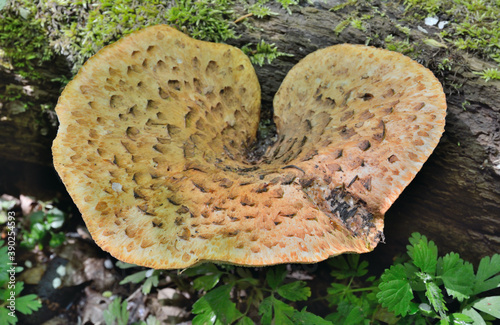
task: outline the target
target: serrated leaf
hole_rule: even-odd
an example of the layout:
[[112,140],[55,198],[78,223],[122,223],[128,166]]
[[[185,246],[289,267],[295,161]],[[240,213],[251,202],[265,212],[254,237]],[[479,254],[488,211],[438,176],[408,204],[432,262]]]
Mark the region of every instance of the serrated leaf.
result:
[[292,307],[285,303],[277,299],[273,296],[267,296],[261,303],[259,307],[259,313],[262,317],[260,322],[264,325],[277,324],[288,324],[293,325],[291,318],[293,314],[296,310]]
[[201,325],[214,324],[217,318],[215,313],[206,300],[202,298],[198,299],[193,306],[192,311],[193,314],[197,314],[192,321],[193,325]]
[[457,253],[450,253],[443,257],[443,273],[441,276],[442,279],[448,294],[460,301],[462,301],[469,298],[472,293],[475,279],[473,265],[461,259]]
[[19,297],[16,298],[16,310],[26,315],[32,314],[33,311],[36,311],[42,306],[36,294],[30,294],[25,296]]
[[349,254],[347,255],[340,255],[333,258],[328,262],[333,269],[331,273],[332,276],[340,280],[352,277],[360,277],[364,275],[368,272],[367,268],[369,264],[366,260],[359,263],[360,255],[358,254]]
[[270,267],[266,273],[266,279],[269,286],[274,290],[282,283],[286,276],[286,269],[285,265],[277,265],[279,266]]
[[13,314],[14,316],[13,318],[10,314],[9,316],[10,311],[4,307],[1,307],[0,310],[0,324],[11,325],[15,325],[17,322],[17,317],[14,312]]
[[328,320],[331,320],[334,324],[353,325],[362,324],[365,319],[364,313],[360,307],[356,305],[348,303],[347,301],[341,301],[337,307],[337,312],[332,314],[328,315]]
[[291,301],[297,301],[306,300],[311,294],[310,288],[306,286],[306,282],[302,281],[294,281],[296,282],[289,283],[278,287],[277,291],[280,296]]
[[224,324],[229,324],[233,322],[237,319],[242,316],[241,312],[236,309],[236,305],[231,301],[230,297],[231,285],[224,285],[210,291],[193,304],[192,314],[214,314],[217,320]]
[[491,257],[486,257],[482,258],[478,267],[476,277],[476,281],[474,286],[473,293],[475,295],[495,288],[500,287],[500,254],[495,254]]
[[399,264],[398,265],[394,265],[389,269],[385,270],[381,277],[382,282],[379,285],[380,292],[376,295],[382,306],[386,307],[397,315],[406,316],[409,310],[410,303],[413,298],[413,293],[407,278],[404,266]]
[[210,290],[215,287],[218,283],[222,274],[220,273],[213,273],[215,274],[210,274],[198,277],[199,278],[194,279],[193,283],[193,287],[197,290],[206,290],[206,291]]
[[416,266],[423,272],[434,275],[436,271],[436,266],[438,254],[438,250],[437,247],[433,241],[428,241],[426,237],[417,233],[413,233],[409,240],[411,244],[407,246],[408,251],[408,255],[412,258],[414,265]]
[[448,310],[445,305],[443,296],[441,290],[435,283],[431,281],[427,281],[425,284],[426,286],[426,290],[425,295],[428,299],[430,304],[439,315],[440,315],[441,319],[446,319],[446,311]]
[[474,302],[472,306],[476,309],[483,312],[493,316],[497,318],[498,319],[500,319],[500,296],[493,296],[489,297],[486,297],[478,300]]
[[316,325],[332,325],[332,322],[326,320],[321,317],[314,314],[306,311],[306,308],[302,309],[304,310],[299,311],[295,311],[292,315],[292,320],[294,324],[298,324],[309,325],[313,324]]
[[272,304],[272,296],[269,296],[262,300],[261,304],[259,305],[258,314],[262,316],[261,319],[261,323],[264,325],[268,325],[272,323],[273,316],[272,309],[273,305]]
[[288,325],[286,324],[294,325],[294,324],[291,318],[296,310],[291,306],[273,297],[274,320],[275,325],[276,324],[281,324]]

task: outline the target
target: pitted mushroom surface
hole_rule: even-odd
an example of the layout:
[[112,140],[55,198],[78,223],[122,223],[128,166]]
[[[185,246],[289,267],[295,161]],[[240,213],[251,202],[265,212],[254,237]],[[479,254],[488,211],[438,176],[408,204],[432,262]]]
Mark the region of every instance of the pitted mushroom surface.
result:
[[241,51],[231,46],[194,40],[170,27],[159,25],[138,31],[103,49],[90,59],[64,90],[55,109],[61,124],[53,147],[54,165],[79,209],[95,242],[120,260],[154,268],[184,268],[206,261],[213,261],[243,265],[262,265],[317,262],[345,252],[370,252],[382,238],[383,215],[413,178],[436,146],[444,129],[446,104],[441,85],[429,70],[399,53],[358,45],[338,45],[317,51],[304,58],[289,72],[274,99],[274,112],[278,139],[257,163],[248,161],[246,153],[256,137],[260,110],[260,87],[251,63]]

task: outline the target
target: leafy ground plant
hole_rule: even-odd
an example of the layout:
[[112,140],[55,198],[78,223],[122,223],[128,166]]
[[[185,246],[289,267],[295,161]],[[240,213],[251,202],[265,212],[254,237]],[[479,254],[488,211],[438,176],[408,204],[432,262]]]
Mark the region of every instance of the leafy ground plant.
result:
[[491,257],[485,257],[481,260],[476,273],[471,264],[460,258],[459,254],[450,253],[442,257],[438,257],[438,250],[435,244],[419,233],[415,233],[409,239],[410,243],[407,247],[411,261],[403,264],[396,264],[392,266],[383,273],[379,287],[380,291],[377,296],[381,304],[402,318],[400,323],[407,324],[426,324],[433,319],[438,320],[438,324],[485,324],[494,319],[500,319],[500,296],[488,296],[484,293],[500,286],[500,255],[496,254]]
[[[116,297],[111,303],[108,307],[108,309],[103,312],[103,317],[106,325],[129,325],[129,320],[130,314],[128,310],[128,304],[127,300],[123,300],[119,297]],[[135,322],[130,325],[162,325],[154,316],[150,315],[145,321]]]
[[66,216],[61,210],[50,205],[46,205],[42,210],[34,212],[27,216],[29,220],[29,225],[28,229],[22,229],[22,240],[19,246],[29,249],[33,249],[36,245],[41,249],[47,244],[51,247],[58,247],[63,243],[66,237],[64,233],[59,231],[65,222]]
[[[325,283],[331,283],[325,296],[313,297],[307,282],[293,276],[287,266],[282,265],[259,269],[207,263],[180,272],[143,269],[129,275],[120,284],[141,284],[143,294],[147,295],[166,285],[174,285],[177,291],[188,292],[195,302],[192,306],[193,324],[341,324],[345,325],[372,324],[475,324],[486,325],[496,318],[500,318],[500,296],[486,295],[492,290],[500,287],[500,254],[482,259],[475,273],[472,264],[461,259],[457,253],[451,253],[439,258],[436,245],[421,234],[415,233],[409,238],[408,257],[398,259],[405,262],[397,262],[383,273],[380,278],[370,272],[368,262],[357,254],[346,254],[332,258],[327,263],[331,278],[324,278]],[[106,313],[110,325],[127,319],[127,301],[115,300]],[[311,307],[321,303],[323,318],[307,310],[304,306]],[[117,266],[123,269],[137,266],[119,262]],[[174,281],[168,284],[167,277]]]
[[12,325],[17,324],[18,320],[16,313],[18,312],[27,315],[32,314],[33,311],[36,311],[42,306],[38,298],[35,294],[32,294],[21,296],[21,293],[24,287],[24,283],[21,281],[13,281],[11,277],[15,277],[15,273],[22,272],[22,267],[12,267],[9,259],[8,248],[1,240],[0,251],[0,324]]
[[[261,324],[330,324],[330,322],[303,309],[299,311],[290,304],[294,302],[307,300],[311,293],[310,289],[304,281],[285,282],[287,271],[284,265],[272,267],[267,270],[265,280],[261,281],[254,278],[249,270],[244,268],[229,266],[218,268],[213,264],[206,264],[186,271],[184,275],[193,276],[199,274],[204,274],[193,281],[194,286],[208,291],[193,306],[192,313],[196,314],[192,324],[255,324],[250,316],[258,316],[251,313],[252,307],[257,308]],[[245,290],[245,296],[239,296],[235,298],[236,304],[232,298],[231,292],[240,293]],[[220,280],[225,284],[213,289]]]

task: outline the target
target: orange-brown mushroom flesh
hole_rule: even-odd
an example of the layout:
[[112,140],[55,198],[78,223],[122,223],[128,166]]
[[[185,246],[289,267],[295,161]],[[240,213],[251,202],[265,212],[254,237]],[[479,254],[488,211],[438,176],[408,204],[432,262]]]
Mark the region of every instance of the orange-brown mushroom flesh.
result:
[[216,261],[244,265],[266,265],[291,262],[316,262],[344,252],[368,252],[376,246],[382,234],[384,213],[413,178],[437,144],[443,131],[446,109],[442,87],[430,71],[401,54],[364,46],[350,45],[333,46],[310,54],[290,71],[275,97],[274,105],[278,139],[257,164],[246,161],[245,152],[256,136],[260,109],[260,87],[252,66],[244,53],[230,46],[194,40],[171,28],[159,25],[141,30],[105,48],[89,60],[63,92],[56,109],[61,124],[53,146],[54,164],[98,245],[123,261],[155,268],[185,268],[204,261]]

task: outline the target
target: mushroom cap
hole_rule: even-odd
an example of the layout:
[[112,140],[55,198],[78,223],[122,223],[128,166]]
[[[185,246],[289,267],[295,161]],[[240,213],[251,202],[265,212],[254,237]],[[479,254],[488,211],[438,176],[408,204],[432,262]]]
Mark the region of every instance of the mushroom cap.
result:
[[246,160],[247,148],[255,141],[260,111],[260,87],[251,63],[241,51],[231,46],[194,40],[170,27],[159,25],[138,31],[103,49],[90,59],[63,91],[56,108],[60,126],[53,147],[54,165],[81,213],[93,238],[99,246],[120,260],[153,268],[184,268],[206,261],[256,266],[296,262],[300,263],[317,262],[345,252],[370,252],[382,238],[384,213],[413,178],[437,144],[444,129],[446,105],[441,85],[429,70],[399,53],[358,45],[337,45],[309,54],[289,72],[275,97],[274,105],[278,139],[257,164]]

